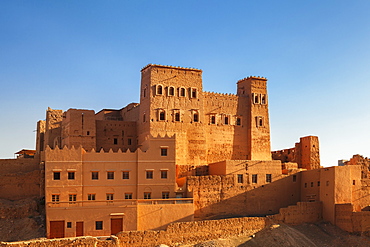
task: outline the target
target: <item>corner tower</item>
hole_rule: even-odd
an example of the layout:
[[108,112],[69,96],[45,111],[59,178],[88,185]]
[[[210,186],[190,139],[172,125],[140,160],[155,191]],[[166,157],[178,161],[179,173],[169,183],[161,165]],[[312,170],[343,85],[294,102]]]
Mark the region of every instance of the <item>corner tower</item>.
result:
[[241,98],[240,103],[245,104],[246,110],[248,115],[247,120],[247,147],[248,145],[247,156],[247,160],[271,160],[270,131],[267,88],[267,79],[262,77],[248,77],[238,81],[238,90],[237,95]]

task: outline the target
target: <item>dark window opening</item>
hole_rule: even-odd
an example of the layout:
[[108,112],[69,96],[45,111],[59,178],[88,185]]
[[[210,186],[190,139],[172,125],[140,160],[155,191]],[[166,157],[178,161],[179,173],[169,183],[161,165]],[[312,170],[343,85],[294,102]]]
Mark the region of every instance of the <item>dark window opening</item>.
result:
[[163,121],[164,119],[165,121],[165,112],[163,111],[159,113],[161,114],[160,115],[159,120]]
[[241,124],[241,120],[242,119],[238,118],[236,120],[236,125],[240,126]]
[[125,193],[125,199],[132,199],[132,193]]
[[88,200],[95,200],[95,194],[88,194]]
[[199,115],[196,113],[194,113],[193,118],[194,122],[198,122],[199,120]]
[[128,145],[131,145],[132,143],[132,139],[129,138],[128,141]]
[[169,93],[168,91],[169,96],[174,96],[174,88],[173,87],[169,87]]
[[252,174],[252,183],[257,183],[258,182],[257,178],[258,180],[257,174]]
[[56,180],[60,180],[60,172],[53,172],[53,179]]
[[87,131],[87,135],[90,135],[90,133],[91,132]]
[[243,183],[243,174],[239,174],[237,175],[238,183]]
[[157,93],[158,95],[162,95],[162,93],[163,89],[161,85],[158,85],[157,88]]
[[67,222],[67,228],[72,228],[72,222]]
[[146,171],[146,179],[153,179],[153,171]]
[[211,124],[215,124],[216,122],[216,117],[215,116],[211,116]]
[[169,192],[162,192],[162,199],[169,199]]
[[129,171],[123,171],[122,175],[122,179],[129,179],[130,178],[130,174]]
[[272,181],[272,174],[266,174],[266,183],[271,183]]
[[144,192],[144,199],[151,199],[151,192]]
[[75,172],[68,172],[68,180],[74,180],[75,178]]
[[161,148],[161,156],[167,156],[168,155],[168,151],[167,153],[168,149],[166,148]]
[[180,88],[180,96],[184,97],[185,95],[185,90],[186,92],[185,88]]
[[114,138],[114,145],[117,145],[118,143],[118,139],[116,138]]
[[196,89],[192,89],[191,92],[192,99],[193,98],[197,98],[197,90]]
[[98,180],[99,178],[99,173],[97,172],[92,172],[92,180]]
[[166,170],[162,170],[161,173],[161,179],[167,179],[168,173],[168,171]]
[[224,120],[224,124],[227,125],[229,124],[229,117],[225,116]]
[[180,120],[180,113],[175,113],[175,121],[179,122]]
[[114,172],[107,172],[107,179],[111,180],[114,179]]
[[294,174],[292,180],[293,178],[293,182],[296,182],[297,178],[296,174],[295,176]]
[[95,230],[103,230],[103,221],[96,221],[95,224]]

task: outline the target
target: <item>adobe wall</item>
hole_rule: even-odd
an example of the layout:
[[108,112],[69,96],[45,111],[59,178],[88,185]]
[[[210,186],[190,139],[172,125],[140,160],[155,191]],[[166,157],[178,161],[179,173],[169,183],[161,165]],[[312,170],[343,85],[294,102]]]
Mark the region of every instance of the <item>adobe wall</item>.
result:
[[143,204],[141,205],[139,204],[137,209],[138,217],[138,223],[137,230],[147,230],[149,229],[154,230],[163,230],[167,228],[169,224],[176,222],[193,221],[194,219],[194,208],[193,203],[183,204],[182,205],[180,200],[179,204],[153,204],[147,205]]
[[297,225],[305,223],[312,223],[320,221],[322,218],[322,203],[320,202],[298,202],[297,205],[288,206],[287,208],[282,208],[279,210],[279,214],[271,216],[272,219],[276,221],[283,222],[290,225]]
[[150,247],[157,246],[161,244],[165,244],[171,246],[175,246],[180,244],[187,245],[193,244],[219,238],[226,238],[234,236],[249,236],[254,234],[261,230],[270,224],[270,220],[264,217],[248,217],[244,218],[237,218],[216,220],[174,223],[169,225],[165,231],[127,231],[118,233],[116,236],[111,236],[112,240],[99,240],[93,237],[85,237],[44,240],[36,240],[24,242],[18,242],[10,243],[0,242],[0,247],[37,247],[48,246],[52,247],[65,246],[106,247],[122,246],[139,247]]
[[189,196],[194,198],[195,214],[195,219],[210,219],[219,217],[242,216],[250,216],[274,214],[278,213],[280,208],[296,204],[300,199],[300,187],[295,185],[300,184],[300,177],[297,175],[295,182],[290,175],[290,178],[283,175],[273,178],[272,183],[268,183],[260,182],[260,184],[251,184],[250,173],[243,183],[238,183],[236,173],[235,175],[207,176],[188,177],[187,183],[189,192]]
[[33,197],[41,197],[45,192],[41,190],[40,185],[42,177],[42,173],[39,167],[37,159],[2,159],[0,162],[0,198],[10,200],[18,200]]
[[349,232],[352,232],[364,234],[368,236],[370,235],[370,211],[354,212],[353,211],[353,205],[349,203],[345,204],[336,204],[335,207],[336,216],[336,220],[335,224],[342,229]]
[[317,136],[308,136],[300,138],[300,142],[296,143],[294,148],[285,149],[281,150],[273,151],[272,154],[272,160],[280,160],[283,162],[291,162],[298,163],[298,168],[308,169],[306,170],[316,169],[320,168],[319,140]]

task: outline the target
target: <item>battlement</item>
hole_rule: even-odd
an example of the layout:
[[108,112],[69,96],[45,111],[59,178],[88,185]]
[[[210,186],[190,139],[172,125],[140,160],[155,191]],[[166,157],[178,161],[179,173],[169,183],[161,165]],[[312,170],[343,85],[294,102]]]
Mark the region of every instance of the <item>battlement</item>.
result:
[[246,77],[242,79],[238,80],[237,84],[238,83],[248,80],[258,80],[267,81],[267,78],[258,76],[248,76],[250,77]]
[[150,67],[157,67],[162,68],[175,69],[186,70],[193,71],[202,72],[202,70],[195,68],[191,68],[176,66],[165,65],[153,64],[149,64],[147,65],[141,69],[141,73],[142,72],[146,69]]
[[229,93],[219,93],[204,91],[203,94],[205,97],[227,97],[236,98],[239,97],[235,94]]

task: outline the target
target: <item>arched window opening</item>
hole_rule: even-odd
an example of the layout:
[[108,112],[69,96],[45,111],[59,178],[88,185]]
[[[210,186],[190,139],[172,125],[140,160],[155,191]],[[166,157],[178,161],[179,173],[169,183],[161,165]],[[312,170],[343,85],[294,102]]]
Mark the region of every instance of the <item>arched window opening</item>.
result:
[[185,97],[185,92],[186,92],[185,88],[180,88],[180,95],[181,97]]
[[157,85],[157,95],[162,95],[163,93],[163,89],[162,85]]
[[168,96],[174,96],[174,87],[169,87],[168,90]]

